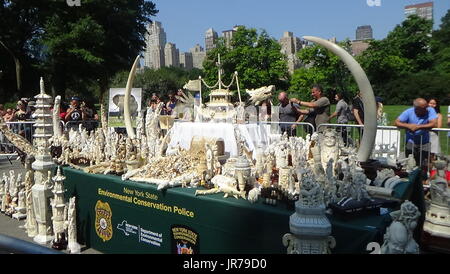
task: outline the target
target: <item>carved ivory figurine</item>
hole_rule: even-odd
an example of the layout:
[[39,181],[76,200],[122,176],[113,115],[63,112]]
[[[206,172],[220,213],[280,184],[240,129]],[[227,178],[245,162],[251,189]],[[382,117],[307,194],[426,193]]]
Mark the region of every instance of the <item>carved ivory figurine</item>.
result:
[[393,218],[392,224],[388,228],[386,233],[384,236],[384,242],[380,252],[383,254],[419,254],[420,250],[418,245],[413,237],[413,232],[417,225],[417,221],[421,214],[416,206],[409,201],[405,201],[401,206],[401,210],[390,213]]
[[68,213],[68,248],[72,254],[76,254],[80,253],[80,246],[77,242],[77,238],[76,219],[76,206],[75,197],[71,198],[70,198],[69,202]]
[[340,146],[341,142],[338,133],[333,129],[326,129],[323,134],[319,134],[319,143],[321,155],[321,163],[324,170],[326,169],[329,161],[331,159],[333,160],[333,164],[332,168],[334,177],[335,173],[336,165],[338,159],[340,155]]
[[211,181],[215,186],[215,187],[209,190],[196,190],[195,195],[202,195],[213,194],[222,192],[225,193],[224,198],[226,198],[230,195],[236,198],[237,199],[240,197],[246,200],[245,191],[238,191],[237,188],[237,184],[236,179],[229,177],[221,175],[216,175]]
[[429,201],[425,218],[424,231],[436,237],[450,238],[450,191],[445,175],[445,168],[447,164],[444,160],[436,160],[433,165],[437,168],[437,173],[434,179],[431,180],[430,185],[430,192],[431,200]]

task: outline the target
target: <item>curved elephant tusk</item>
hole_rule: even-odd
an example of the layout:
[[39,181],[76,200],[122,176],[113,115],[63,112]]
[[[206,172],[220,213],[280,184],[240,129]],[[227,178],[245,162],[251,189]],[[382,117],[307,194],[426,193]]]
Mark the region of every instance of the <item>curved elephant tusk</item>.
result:
[[345,50],[336,44],[318,37],[308,36],[303,36],[304,39],[318,44],[328,49],[341,58],[351,72],[356,81],[361,92],[365,115],[364,127],[364,131],[358,154],[358,160],[361,162],[365,162],[371,157],[375,142],[377,129],[376,110],[376,103],[374,93],[366,74],[357,61]]
[[124,120],[126,128],[127,134],[131,139],[135,139],[136,137],[134,130],[132,126],[130,110],[130,103],[131,91],[132,89],[137,67],[140,60],[140,56],[141,55],[137,56],[133,65],[130,72],[127,83],[126,88],[124,100]]

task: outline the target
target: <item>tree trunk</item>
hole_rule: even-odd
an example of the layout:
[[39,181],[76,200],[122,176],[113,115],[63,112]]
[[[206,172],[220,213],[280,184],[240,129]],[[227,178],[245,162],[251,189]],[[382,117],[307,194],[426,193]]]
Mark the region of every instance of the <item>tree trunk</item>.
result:
[[13,56],[14,58],[16,73],[16,81],[18,94],[21,94],[22,87],[21,70],[21,64],[19,59]]
[[13,52],[1,41],[0,40],[0,45],[4,47],[9,54],[11,55],[14,60],[16,73],[16,79],[17,91],[20,96],[21,94],[21,89],[22,85],[21,80],[21,64],[19,58],[17,58]]

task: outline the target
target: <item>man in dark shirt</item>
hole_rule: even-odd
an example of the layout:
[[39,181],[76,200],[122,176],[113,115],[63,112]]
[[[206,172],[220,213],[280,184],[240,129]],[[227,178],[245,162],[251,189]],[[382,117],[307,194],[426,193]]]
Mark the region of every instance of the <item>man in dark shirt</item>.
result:
[[355,117],[356,123],[360,125],[364,125],[364,106],[361,97],[361,92],[358,92],[357,96],[353,99],[353,106],[352,111]]
[[[289,98],[286,92],[281,92],[278,97],[280,103],[279,108],[279,116],[280,122],[288,122],[293,123],[297,121],[297,119],[300,115],[299,110],[300,106],[297,104],[292,103],[294,102],[290,102]],[[281,131],[282,133],[287,132],[288,136],[296,136],[296,131],[295,127],[292,127],[293,124],[282,124],[284,123],[280,124]]]
[[66,123],[67,121],[67,129],[73,128],[76,129],[80,123],[81,121],[86,119],[86,114],[81,107],[80,104],[81,99],[75,96],[71,98],[71,101],[70,106],[66,113],[65,118]]
[[[364,125],[364,105],[361,98],[361,93],[359,90],[357,95],[353,100],[353,104],[352,111],[355,118],[355,123],[358,125]],[[362,128],[358,128],[359,136],[360,136],[359,140],[361,140],[363,135],[364,129],[364,128],[360,127]]]

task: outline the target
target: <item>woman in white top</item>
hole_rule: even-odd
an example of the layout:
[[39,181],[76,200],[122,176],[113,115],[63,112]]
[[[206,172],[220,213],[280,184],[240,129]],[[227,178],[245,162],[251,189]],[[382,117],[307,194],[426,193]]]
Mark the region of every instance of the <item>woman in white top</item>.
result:
[[[439,136],[438,132],[430,131],[431,155],[432,154],[433,154],[432,159],[435,159],[434,155],[441,153],[439,138]],[[428,101],[429,103],[429,107],[430,107],[434,108],[436,112],[438,117],[437,126],[436,128],[442,128],[442,115],[440,112],[440,105],[436,98],[432,98]]]

